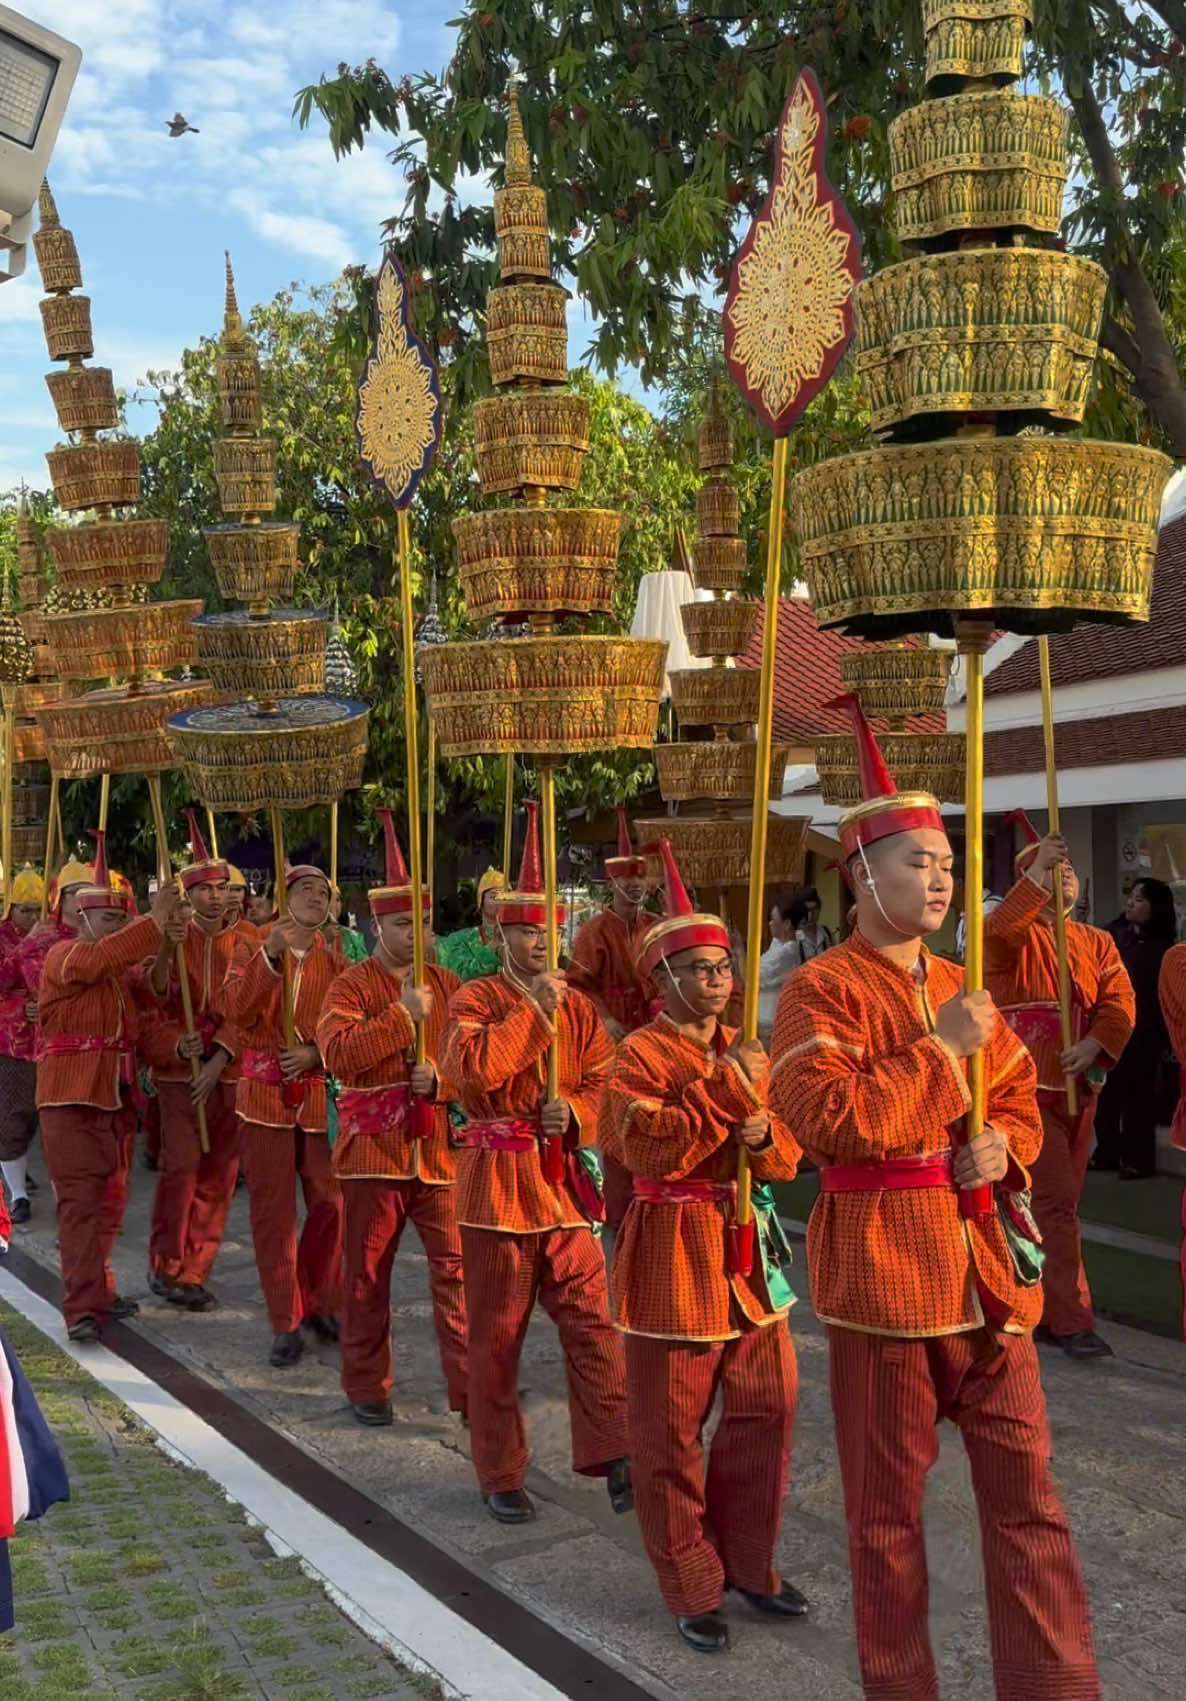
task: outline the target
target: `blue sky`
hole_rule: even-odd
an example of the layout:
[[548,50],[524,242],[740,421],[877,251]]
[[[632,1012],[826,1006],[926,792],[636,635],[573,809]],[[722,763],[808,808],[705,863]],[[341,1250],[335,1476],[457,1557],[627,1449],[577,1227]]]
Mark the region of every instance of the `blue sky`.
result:
[[[454,0],[255,0],[13,0],[19,9],[81,44],[84,60],[49,172],[62,220],[75,231],[93,312],[97,362],[112,367],[117,385],[129,388],[149,369],[173,364],[181,348],[218,329],[221,317],[223,248],[230,248],[243,309],[293,282],[330,279],[345,263],[377,263],[380,221],[402,204],[402,183],[380,144],[335,163],[320,119],[302,134],[290,118],[294,91],[337,65],[374,56],[392,76],[442,66],[449,56]],[[49,368],[38,315],[39,279],[31,250],[24,278],[0,286],[0,492],[23,479],[40,488],[47,483],[44,456],[59,435],[43,377]],[[171,140],[164,121],[179,109],[202,133]],[[155,411],[145,405],[132,414],[134,430],[151,430]]]

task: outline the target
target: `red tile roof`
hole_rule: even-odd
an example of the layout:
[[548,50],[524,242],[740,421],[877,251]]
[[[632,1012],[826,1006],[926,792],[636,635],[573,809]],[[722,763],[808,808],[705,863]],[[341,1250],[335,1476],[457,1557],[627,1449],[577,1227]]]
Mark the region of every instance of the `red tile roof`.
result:
[[[1178,666],[1186,660],[1186,515],[1166,525],[1159,537],[1149,624],[1125,628],[1086,623],[1050,640],[1052,682],[1054,687]],[[986,697],[1039,690],[1038,646],[1030,641],[985,677]]]
[[[1064,722],[1055,724],[1055,750],[1058,769],[1128,764],[1186,756],[1186,706]],[[987,732],[984,743],[984,769],[987,777],[1044,772],[1044,751],[1041,725]]]
[[[873,647],[861,640],[818,628],[806,598],[780,598],[776,642],[773,729],[775,739],[794,744],[810,743],[820,734],[850,730],[845,717],[822,707],[843,692],[838,660],[842,654]],[[764,631],[764,609],[760,616],[747,655],[738,658],[738,666],[760,666]],[[944,714],[914,718],[906,724],[911,731],[945,731],[946,723]]]

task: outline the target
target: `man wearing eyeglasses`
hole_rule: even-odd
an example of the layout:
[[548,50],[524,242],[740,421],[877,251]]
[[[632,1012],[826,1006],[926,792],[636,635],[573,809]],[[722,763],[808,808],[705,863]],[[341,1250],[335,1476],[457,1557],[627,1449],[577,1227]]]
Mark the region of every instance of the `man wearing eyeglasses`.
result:
[[[633,1174],[633,1196],[618,1237],[613,1274],[615,1320],[625,1336],[628,1408],[637,1520],[664,1599],[685,1642],[700,1652],[724,1651],[729,1633],[720,1611],[725,1590],[734,1589],[760,1614],[802,1617],[808,1603],[774,1568],[797,1387],[795,1356],[784,1318],[793,1298],[781,1272],[786,1243],[775,1245],[776,1226],[762,1209],[757,1248],[745,1269],[734,1225],[738,1152],[747,1150],[755,1182],[794,1177],[800,1151],[788,1128],[766,1110],[767,1058],[759,1042],[744,1043],[723,1022],[735,979],[727,929],[717,916],[694,913],[665,840],[661,844],[668,914],[645,935],[639,965],[657,984],[665,1005],[659,1017],[620,1043],[598,1122],[603,1146]],[[701,1431],[719,1390],[724,1410],[706,1461]]]

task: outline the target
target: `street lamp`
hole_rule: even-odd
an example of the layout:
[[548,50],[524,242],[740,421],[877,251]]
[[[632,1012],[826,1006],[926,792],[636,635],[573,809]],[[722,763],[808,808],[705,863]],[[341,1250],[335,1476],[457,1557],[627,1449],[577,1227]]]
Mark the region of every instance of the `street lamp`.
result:
[[81,48],[0,3],[0,284],[24,272],[26,242],[30,232],[32,209],[49,162],[81,60]]

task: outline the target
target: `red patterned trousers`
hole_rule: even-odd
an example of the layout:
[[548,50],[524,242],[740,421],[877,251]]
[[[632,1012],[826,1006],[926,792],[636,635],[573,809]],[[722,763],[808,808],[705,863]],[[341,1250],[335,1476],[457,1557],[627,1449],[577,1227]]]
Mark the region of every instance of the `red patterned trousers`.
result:
[[[243,1122],[243,1161],[247,1179],[252,1237],[257,1268],[273,1334],[296,1331],[305,1314],[337,1316],[341,1299],[341,1193],[332,1169],[328,1135]],[[298,1240],[295,1188],[299,1178],[307,1214]]]
[[62,1312],[68,1326],[89,1315],[101,1321],[117,1292],[108,1260],[123,1221],[135,1116],[130,1110],[110,1111],[82,1105],[43,1107],[39,1113],[43,1150],[56,1197],[60,1259],[63,1285]]
[[1069,1334],[1094,1328],[1094,1318],[1089,1287],[1082,1261],[1079,1208],[1092,1141],[1097,1098],[1082,1080],[1078,1085],[1080,1113],[1072,1123],[1064,1108],[1040,1103],[1043,1134],[1042,1147],[1031,1168],[1033,1212],[1042,1235],[1046,1256],[1043,1278],[1044,1306],[1043,1321],[1055,1334]]
[[161,1118],[162,1142],[149,1238],[149,1270],[184,1284],[205,1287],[221,1241],[239,1167],[240,1125],[235,1113],[235,1085],[218,1083],[204,1104],[210,1152],[202,1153],[188,1082],[156,1082]]
[[621,1339],[609,1319],[605,1265],[596,1239],[587,1228],[565,1228],[528,1236],[461,1226],[469,1342],[468,1402],[472,1459],[484,1495],[522,1488],[529,1456],[518,1396],[518,1364],[531,1313],[537,1300],[558,1328],[564,1357],[571,1425],[573,1470],[583,1475],[603,1476],[610,1464],[628,1453],[624,1363]]
[[341,1382],[348,1399],[355,1404],[383,1401],[393,1386],[390,1293],[393,1263],[405,1227],[410,1218],[426,1252],[437,1342],[451,1410],[467,1409],[466,1319],[461,1240],[455,1218],[453,1186],[380,1178],[342,1179],[343,1212],[344,1300],[341,1321]]
[[938,1453],[937,1422],[945,1416],[961,1428],[979,1514],[996,1701],[1098,1701],[1099,1691],[1085,1589],[1068,1524],[1051,1478],[1046,1418],[1035,1349],[1029,1336],[1004,1336],[992,1341],[983,1331],[907,1340],[831,1327],[828,1332],[831,1395],[847,1518],[858,1651],[867,1701],[934,1701],[938,1693],[927,1620],[927,1573],[921,1515],[926,1476]]
[[[626,1335],[625,1348],[633,1483],[638,1524],[667,1608],[678,1617],[710,1612],[720,1605],[725,1583],[756,1592],[775,1592],[781,1584],[773,1566],[788,1469],[797,1389],[797,1359],[784,1321],[747,1329],[739,1338],[708,1344]],[[703,1435],[718,1389],[723,1400],[723,1416],[706,1452]]]

